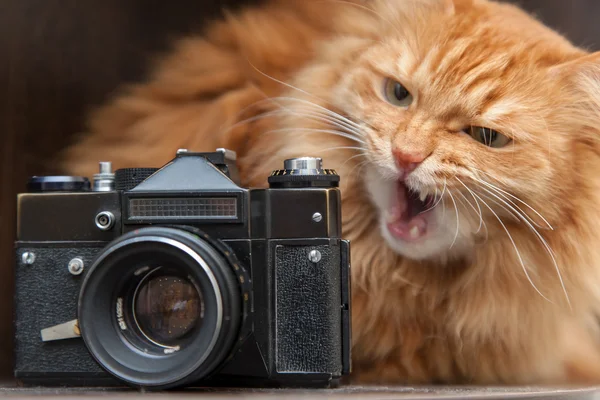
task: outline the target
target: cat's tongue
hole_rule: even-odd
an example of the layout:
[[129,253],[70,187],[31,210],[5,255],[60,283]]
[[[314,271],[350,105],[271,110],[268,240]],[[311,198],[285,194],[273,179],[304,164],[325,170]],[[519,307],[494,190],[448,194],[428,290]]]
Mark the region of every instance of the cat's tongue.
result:
[[387,211],[386,220],[388,229],[393,236],[404,241],[414,241],[423,238],[427,231],[427,212],[433,207],[433,198],[428,196],[424,201],[420,201],[418,193],[411,192],[402,182],[398,182],[397,187],[392,200],[392,207]]

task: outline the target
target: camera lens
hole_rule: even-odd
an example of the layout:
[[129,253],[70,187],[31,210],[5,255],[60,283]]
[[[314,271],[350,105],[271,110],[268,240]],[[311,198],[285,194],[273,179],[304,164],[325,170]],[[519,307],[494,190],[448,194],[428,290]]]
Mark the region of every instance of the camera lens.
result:
[[191,281],[175,276],[165,276],[149,273],[139,284],[134,297],[134,316],[138,327],[147,339],[161,346],[168,347],[174,347],[178,345],[181,339],[187,335],[192,329],[200,327],[204,314],[204,304],[201,294]]
[[240,274],[245,273],[227,246],[192,228],[146,227],[127,233],[109,244],[99,253],[84,279],[79,295],[78,318],[82,337],[89,352],[101,367],[119,380],[132,386],[153,389],[175,388],[199,380],[213,372],[233,350],[240,331],[247,294],[242,292],[240,282],[246,281]]

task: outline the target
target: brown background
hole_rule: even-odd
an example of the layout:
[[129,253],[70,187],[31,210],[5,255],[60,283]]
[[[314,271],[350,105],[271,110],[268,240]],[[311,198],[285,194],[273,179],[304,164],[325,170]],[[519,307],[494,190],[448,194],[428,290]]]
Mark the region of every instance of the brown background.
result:
[[[12,254],[15,214],[15,194],[23,189],[28,176],[52,172],[47,165],[54,153],[67,143],[82,127],[82,120],[89,108],[102,102],[122,82],[143,78],[148,57],[166,49],[170,40],[180,34],[198,31],[205,19],[217,14],[219,7],[241,2],[233,0],[179,0],[171,2],[152,0],[1,0],[0,5],[0,275],[0,376],[9,376],[12,369],[11,349],[12,315]],[[525,7],[540,14],[543,20],[567,35],[578,44],[593,49],[599,48],[600,28],[594,17],[600,13],[600,0],[520,0]]]

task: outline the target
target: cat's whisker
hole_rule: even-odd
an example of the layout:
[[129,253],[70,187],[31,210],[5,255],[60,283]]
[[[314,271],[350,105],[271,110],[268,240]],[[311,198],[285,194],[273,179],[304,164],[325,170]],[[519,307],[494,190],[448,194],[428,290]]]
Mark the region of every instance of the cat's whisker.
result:
[[[282,81],[267,74],[261,71],[255,66],[247,59],[248,62],[256,71],[269,79],[273,80],[273,81],[311,97],[320,100],[322,103],[327,104],[330,102],[322,98],[290,84]],[[348,122],[354,123],[354,122],[326,108],[303,99],[296,99],[292,97],[281,96],[279,97],[275,97],[269,98],[277,105],[277,100],[286,99],[293,99],[307,103],[327,111],[327,112],[335,114],[338,117]]]
[[307,111],[302,108],[294,108],[286,111],[287,113],[301,117],[308,117],[313,119],[318,120],[332,124],[340,128],[349,133],[357,136],[358,137],[364,138],[365,135],[359,130],[347,124],[343,121],[336,120],[336,118],[324,113],[317,111],[311,110]]
[[365,138],[365,134],[362,131],[363,127],[347,118],[333,111],[321,106],[305,100],[285,97],[276,98],[276,99],[291,100],[289,101],[295,100],[308,107],[299,107],[295,106],[290,108],[279,105],[284,110],[291,115],[310,118],[332,124],[342,129],[348,133],[361,138]]
[[482,192],[477,192],[478,195],[483,197],[488,201],[490,201],[502,209],[509,215],[513,222],[520,224],[521,222],[521,218],[515,213],[508,208],[501,202],[500,202],[494,197]]
[[362,129],[362,126],[354,121],[334,111],[320,105],[304,99],[297,98],[286,96],[282,96],[278,97],[269,98],[272,100],[281,100],[299,102],[304,104],[318,109],[340,120],[345,122],[354,127],[358,129]]
[[271,76],[257,68],[250,60],[249,58],[245,58],[250,66],[260,74],[269,79],[284,86],[297,91],[306,95],[312,97],[321,101],[324,103],[328,103],[326,100],[297,87]]
[[457,193],[462,197],[455,197],[455,199],[458,205],[462,205],[465,210],[466,210],[467,214],[472,210],[476,212],[474,213],[477,213],[476,209],[468,202],[465,203],[466,198],[461,192],[457,190],[455,194]]
[[328,152],[336,150],[353,150],[364,151],[364,149],[360,147],[348,146],[340,146],[338,147],[333,147],[325,149],[322,149],[314,152],[315,154],[319,154],[324,152]]
[[[483,214],[480,206],[478,202],[476,197],[471,194],[471,195],[475,201],[477,208],[472,204],[462,192],[458,191],[459,194],[467,203],[473,210],[479,218],[479,226],[475,234],[478,234],[481,230],[482,227],[485,228],[486,234],[486,242],[488,237],[489,233],[486,225],[483,218]],[[460,180],[458,181],[470,192],[472,191]]]
[[[322,110],[327,114],[336,119],[340,119],[345,122],[351,125],[354,125],[358,128],[349,133],[323,129],[310,129],[306,128],[296,129],[291,129],[291,131],[310,131],[314,132],[327,133],[344,137],[362,144],[366,146],[368,144],[358,137],[363,136],[359,129],[362,129],[362,127],[349,119],[324,107],[309,101],[286,96],[282,96],[277,98],[270,98],[273,103],[277,104],[277,100],[295,100],[312,106]],[[247,59],[248,62],[257,72],[270,79],[285,86],[317,99],[326,104],[329,102],[304,90],[270,76],[267,74],[261,71]],[[268,133],[290,131],[290,129],[276,129],[265,133]],[[294,113],[294,111],[286,107],[279,105],[283,108],[288,110],[288,112]]]
[[367,165],[371,162],[368,158],[367,154],[363,152],[359,152],[359,153],[353,156],[348,158],[347,160],[342,163],[342,166],[354,159],[358,157],[365,157],[366,159],[360,162],[356,163],[347,174],[345,172],[343,175],[343,181],[342,185],[344,185],[340,188],[343,192],[352,182],[353,178],[352,172],[357,168],[359,168],[357,176],[360,176],[360,173],[363,167]]
[[[507,197],[502,190],[490,184],[483,181],[477,180],[478,181],[486,186],[488,188],[480,187],[484,190],[489,193],[494,195],[495,198],[499,196],[503,199],[510,203],[513,207],[517,209],[522,216],[527,219],[536,226],[542,229],[546,229],[541,226],[535,221],[524,211],[514,202]],[[494,192],[490,191],[494,189]],[[489,188],[490,190],[486,189]]]
[[287,101],[295,101],[311,108],[310,110],[312,113],[316,113],[327,116],[343,125],[347,125],[348,129],[359,132],[362,127],[361,125],[349,119],[342,115],[331,110],[309,101],[291,97],[274,97],[265,99],[255,103],[252,105],[245,108],[244,111],[251,107],[267,101],[273,103],[282,110],[292,112],[299,109],[297,106],[291,109],[279,103],[280,100]]
[[364,161],[366,162],[361,163],[361,165],[358,170],[356,174],[360,176],[364,167],[365,167],[370,164],[368,163],[370,162]]
[[348,177],[352,176],[352,172],[358,167],[357,176],[360,176],[360,174],[363,168],[371,163],[371,162],[372,161],[367,158],[366,160],[362,161],[353,167],[347,175]]
[[[548,229],[552,230],[554,229],[546,219],[536,210],[528,204],[517,197],[507,192],[488,182],[481,180],[477,180],[479,181],[490,189],[493,190],[508,201],[518,209],[535,225],[542,229]],[[543,220],[547,227],[547,228],[541,226],[528,215],[514,202],[509,198],[512,198],[523,204],[532,211],[539,217]]]
[[359,130],[348,124],[344,121],[326,114],[315,111],[305,112],[301,113],[302,109],[294,108],[295,109],[281,108],[279,109],[269,111],[238,121],[226,128],[222,128],[220,132],[221,135],[228,133],[239,126],[271,117],[275,117],[281,115],[285,115],[286,113],[308,118],[314,120],[325,122],[336,126],[341,129],[345,130],[349,133],[359,136],[365,136]]
[[[550,230],[554,230],[554,229],[544,216],[531,206],[522,200],[518,197],[480,178],[472,177],[479,182],[497,191],[502,193],[507,196],[517,201],[525,206],[533,212],[541,219],[543,220]],[[495,180],[500,181],[489,173],[486,172],[479,169],[475,169],[478,171],[486,175]]]
[[434,203],[430,208],[423,211],[418,214],[423,214],[428,212],[436,208],[439,204],[443,202],[443,197],[447,188],[447,183],[445,180],[443,188],[440,195],[438,196],[439,189],[435,188],[434,201]]
[[496,218],[500,224],[503,228],[512,244],[515,251],[519,260],[521,266],[525,274],[527,279],[537,293],[543,298],[547,301],[553,304],[555,304],[539,290],[532,280],[525,266],[523,259],[513,238],[508,229],[501,219],[491,207],[480,197],[475,193],[473,193],[490,211]]
[[[266,98],[257,101],[248,105],[233,115],[231,119],[236,120],[246,112],[252,108],[254,107],[258,107],[264,103],[271,102],[272,102],[270,98],[266,97]],[[265,113],[263,113],[257,115],[262,115]],[[240,120],[238,123],[241,122]]]
[[[472,209],[475,212],[476,216],[480,218],[480,221],[482,221],[482,217],[478,212],[478,211],[462,192],[458,189],[457,192],[460,196],[461,197],[456,197],[456,201],[464,207],[468,214]],[[481,226],[485,228],[485,241],[487,242],[489,239],[489,233],[487,227],[487,226],[484,221],[482,225],[480,222],[480,226]],[[479,229],[474,233],[476,234],[481,230]],[[477,200],[475,200],[476,202],[477,204]]]
[[[419,214],[423,214],[428,212],[434,209],[435,209],[436,205],[440,203],[439,202],[438,200],[437,203],[436,203],[429,208],[419,213]],[[434,201],[435,203],[438,198],[438,190],[436,187],[434,197]]]
[[457,205],[451,190],[448,187],[448,193],[454,205],[454,206],[456,213],[456,231],[453,242],[452,243],[450,247],[451,250],[455,244],[458,237],[459,231],[459,213]]
[[448,188],[447,187],[447,178],[444,178],[444,190],[440,198],[441,198],[442,202],[442,219],[446,218],[445,217],[446,208],[445,203],[445,195],[444,197],[445,192]]
[[[489,200],[492,201],[508,213],[516,222],[520,222],[523,217],[522,211],[515,209],[512,205],[507,202],[503,198],[488,190],[484,187],[478,186],[479,189],[483,190],[483,192],[479,192],[480,195],[483,196]],[[497,201],[498,200],[502,203],[498,203]],[[504,206],[505,203],[508,206]]]
[[302,118],[307,118],[308,120],[319,121],[324,122],[328,124],[338,128],[343,132],[362,140],[365,136],[363,134],[355,130],[348,127],[328,116],[320,114],[316,112],[310,112],[300,111],[296,109],[292,110],[285,110],[284,114],[290,114]]
[[[227,129],[221,132],[221,134],[225,134],[242,125],[263,119],[280,115],[288,113],[288,110],[275,110],[252,117],[238,122],[234,124]],[[311,120],[323,121],[336,126],[343,130],[342,132],[349,134],[347,135],[355,136],[355,131],[349,132],[346,127],[340,124],[336,121],[333,121],[328,117],[311,114],[306,114],[294,113],[307,118]],[[357,139],[361,139],[358,136]]]
[[[341,166],[343,167],[345,164],[358,157],[368,157],[368,156],[364,151],[353,156],[348,158],[347,160],[343,162]],[[366,161],[371,161],[369,160],[368,160]]]
[[436,204],[434,204],[433,208],[437,207],[437,206],[443,198],[446,190],[447,188],[447,182],[445,179],[444,184],[444,186],[440,196]]
[[[243,108],[235,115],[233,119],[235,120],[239,117],[245,112],[254,107],[258,107],[264,103],[269,103],[274,104],[282,110],[274,110],[277,111],[286,110],[289,112],[290,110],[286,107],[278,102],[277,99],[285,99],[285,97],[281,97],[279,98],[270,96],[260,88],[256,87],[259,92],[263,94],[264,99],[255,102]],[[253,117],[248,120],[240,121],[235,124],[237,125],[245,123],[250,122],[256,117]],[[266,75],[253,66],[248,59],[249,64],[261,74]],[[232,128],[231,126],[226,132],[230,131]],[[289,97],[289,99],[294,99],[293,97]],[[261,115],[265,115],[265,113],[261,113]],[[306,94],[310,95],[309,93]]]
[[[360,175],[362,168],[363,168],[370,163],[370,160],[365,160],[357,164],[354,168],[356,168],[358,167],[357,175]],[[352,170],[351,171],[352,173]]]
[[521,221],[518,215],[517,215],[506,207],[501,203],[498,202],[494,197],[490,196],[486,193],[478,192],[478,195],[483,197],[489,201],[490,201],[496,205],[500,208],[502,208],[516,223],[520,223]]
[[[548,253],[552,261],[557,274],[566,299],[569,306],[571,308],[571,303],[559,267],[554,253],[545,239],[535,228],[528,219],[521,213],[513,208],[509,203],[498,196],[494,195],[499,201],[503,203],[515,213],[533,232],[543,245]],[[493,195],[490,191],[489,193]]]
[[559,268],[554,252],[551,248],[548,243],[545,239],[535,228],[529,221],[523,220],[534,233],[543,245],[547,251],[551,259],[555,269],[561,285],[565,298],[570,309],[572,310],[572,306],[569,295],[568,295],[565,283]]
[[327,152],[338,150],[354,150],[358,151],[358,154],[348,158],[342,165],[343,166],[344,165],[351,160],[357,157],[363,156],[366,157],[367,155],[364,151],[364,149],[359,147],[347,146],[339,146],[341,147],[336,147],[324,149],[314,152],[315,154],[316,155]]
[[[371,161],[368,157],[368,155],[363,151],[353,156],[348,158],[342,165],[343,166],[344,165],[351,160],[358,157],[365,157],[365,160],[362,161],[353,166],[348,173],[344,174],[347,178],[353,177],[352,176],[352,172],[357,168],[359,168],[357,176],[359,174],[362,167],[369,164]],[[347,182],[350,179],[346,179]]]
[[[482,225],[486,225],[485,224],[483,220],[483,216],[481,208],[477,200],[473,194],[470,188],[459,179],[461,178],[456,177],[456,178],[465,188],[471,195],[475,201],[476,205],[478,209],[478,214],[480,218],[480,221],[479,226],[476,232],[474,233],[479,233],[482,227]],[[486,228],[486,237],[487,235],[487,226]],[[458,192],[462,195],[460,191]],[[465,200],[467,200],[465,196]],[[469,204],[471,204],[470,201]]]
[[279,129],[272,130],[262,133],[265,134],[277,133],[296,132],[321,133],[329,134],[338,136],[346,138],[366,146],[367,144],[366,142],[347,133],[339,131],[327,129],[302,128],[281,128]]
[[[282,104],[280,104],[282,100],[287,101],[299,102],[316,108],[324,112],[337,120],[342,121],[355,128],[360,132],[363,126],[348,118],[325,107],[307,100],[288,96],[282,96],[272,97],[263,91],[259,89],[258,90],[263,94],[265,98],[255,102],[245,107],[237,113],[233,118],[236,119],[251,108],[256,107],[268,102],[269,103],[274,104],[283,109],[290,110]],[[364,121],[359,121],[362,123],[372,128],[371,125]],[[329,102],[322,100],[326,103]]]
[[225,129],[221,130],[220,134],[223,135],[228,133],[238,127],[242,125],[254,122],[263,119],[283,114],[287,111],[284,110],[275,110],[255,115],[255,116],[244,119],[237,122]]

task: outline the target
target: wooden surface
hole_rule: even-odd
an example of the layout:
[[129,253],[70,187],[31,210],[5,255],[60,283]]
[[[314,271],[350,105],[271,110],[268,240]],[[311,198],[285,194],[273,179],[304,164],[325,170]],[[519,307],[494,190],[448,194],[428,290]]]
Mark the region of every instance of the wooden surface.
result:
[[222,400],[239,398],[252,399],[304,399],[308,397],[312,400],[325,399],[382,399],[419,400],[458,399],[473,400],[477,399],[488,400],[531,399],[584,400],[600,399],[600,391],[594,388],[571,389],[509,388],[474,388],[462,387],[458,388],[438,387],[345,387],[340,389],[328,390],[249,390],[242,389],[228,390],[191,390],[175,392],[157,393],[144,393],[133,391],[107,391],[51,389],[40,390],[36,389],[0,390],[0,394],[4,397],[35,398],[59,398],[72,397],[77,398],[120,399],[152,398],[157,400],[170,399],[186,399],[196,398]]
[[[234,4],[235,0],[179,0],[172,2],[153,0],[2,0],[0,6],[0,264],[0,375],[11,376],[12,290],[12,251],[15,226],[15,194],[23,190],[27,176],[52,172],[50,161],[55,152],[65,145],[82,127],[83,118],[88,109],[100,103],[122,82],[136,80],[143,76],[148,57],[166,48],[170,40],[179,34],[198,30],[206,18],[215,14],[221,5]],[[521,0],[527,8],[539,11],[545,21],[564,32],[579,44],[596,49],[600,33],[600,26],[595,20],[600,11],[600,0]]]

